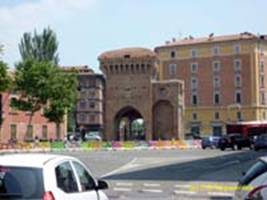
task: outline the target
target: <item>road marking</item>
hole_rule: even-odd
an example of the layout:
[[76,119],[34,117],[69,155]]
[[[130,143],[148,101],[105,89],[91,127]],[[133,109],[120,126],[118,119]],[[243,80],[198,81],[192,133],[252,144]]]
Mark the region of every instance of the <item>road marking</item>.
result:
[[129,183],[125,182],[126,183],[121,182],[117,182],[116,185],[117,186],[133,186],[133,183]]
[[143,189],[140,191],[145,192],[157,193],[161,193],[164,191],[157,189]]
[[118,188],[114,187],[113,190],[116,191],[132,191],[132,189],[130,188]]
[[191,191],[187,191],[175,190],[174,193],[178,195],[183,194],[196,195],[197,193],[198,192]]
[[132,159],[130,162],[129,162],[122,166],[110,172],[109,172],[106,174],[102,176],[101,177],[101,178],[105,177],[110,176],[119,172],[127,169],[132,168],[132,167],[134,164],[132,163],[136,162],[137,158]]
[[144,183],[143,185],[146,187],[160,187],[160,184],[156,184]]
[[221,192],[208,192],[208,195],[211,196],[219,196],[223,197],[228,196],[226,197],[230,196],[232,197],[235,195],[231,193]]
[[187,189],[191,187],[191,185],[177,185],[173,186],[176,188],[180,188]]

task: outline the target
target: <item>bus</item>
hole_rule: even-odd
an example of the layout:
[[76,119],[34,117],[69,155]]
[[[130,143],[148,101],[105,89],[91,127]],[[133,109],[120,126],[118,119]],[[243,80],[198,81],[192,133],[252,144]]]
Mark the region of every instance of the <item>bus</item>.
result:
[[227,134],[238,133],[242,134],[245,137],[249,137],[258,135],[262,134],[267,133],[267,121],[240,121],[242,122],[228,123],[226,124],[226,128]]

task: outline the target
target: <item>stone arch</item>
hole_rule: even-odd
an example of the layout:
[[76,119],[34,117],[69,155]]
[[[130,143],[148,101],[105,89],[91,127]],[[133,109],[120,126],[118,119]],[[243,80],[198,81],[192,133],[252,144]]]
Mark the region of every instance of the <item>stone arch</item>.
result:
[[174,123],[173,119],[174,113],[174,109],[172,105],[169,101],[165,100],[160,100],[155,103],[153,107],[153,139],[156,140],[160,140],[158,139],[165,140],[169,140],[175,138]]
[[[114,118],[114,124],[116,140],[121,140],[119,141],[125,140],[123,141],[132,140],[145,140],[145,133],[144,135],[145,130],[144,123],[144,119],[140,112],[138,110],[131,106],[126,106],[124,107],[118,111]],[[137,131],[133,129],[133,123],[137,120],[143,120],[142,129]]]

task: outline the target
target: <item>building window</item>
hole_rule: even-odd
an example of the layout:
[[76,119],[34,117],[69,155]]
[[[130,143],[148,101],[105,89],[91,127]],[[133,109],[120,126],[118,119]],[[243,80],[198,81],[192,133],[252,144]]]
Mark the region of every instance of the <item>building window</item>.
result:
[[191,134],[194,136],[199,136],[200,134],[200,127],[197,125],[193,125],[191,128]]
[[234,68],[235,72],[240,72],[241,70],[241,66],[242,68],[241,64],[241,60],[239,59],[235,59],[234,62]]
[[214,56],[218,56],[220,52],[219,50],[220,50],[218,46],[216,46],[212,48],[212,55]]
[[192,113],[192,118],[193,120],[197,120],[198,118],[197,113]]
[[220,118],[220,113],[219,112],[215,112],[214,114],[214,118],[215,120],[219,120]]
[[240,104],[242,102],[241,93],[240,91],[236,91],[235,96],[235,103]]
[[196,77],[192,77],[191,80],[191,88],[192,90],[196,90],[198,86],[198,81]]
[[90,121],[90,122],[94,122],[95,120],[95,115],[90,115],[90,119],[89,117]]
[[82,100],[80,102],[80,109],[86,109],[86,101]]
[[177,65],[175,64],[169,64],[169,75],[172,76],[176,75]]
[[192,58],[196,58],[197,56],[197,50],[196,49],[192,49],[191,52],[191,56]]
[[95,103],[94,102],[90,102],[89,106],[90,106],[91,109],[94,109],[95,107]]
[[263,88],[265,87],[265,79],[264,75],[260,75],[260,87]]
[[238,121],[242,121],[242,114],[239,110],[239,112],[237,112],[237,119]]
[[234,53],[236,54],[240,54],[241,50],[241,48],[240,44],[235,44],[234,47]]
[[192,94],[192,105],[197,105],[198,103],[198,98],[197,94]]
[[198,63],[191,63],[191,71],[192,73],[196,73],[198,70]]
[[212,65],[213,71],[214,72],[219,72],[220,70],[221,65],[220,61],[213,61]]
[[222,126],[214,126],[212,127],[213,131],[213,136],[222,136]]
[[216,105],[220,104],[220,96],[219,92],[215,92],[214,95],[214,104]]
[[90,97],[94,97],[95,95],[95,91],[90,91],[89,93]]
[[265,121],[266,119],[266,112],[264,111],[263,110],[262,117]]
[[171,56],[170,54],[171,58],[175,58],[176,56],[176,52],[175,51],[171,51]]
[[13,124],[11,124],[10,127],[10,139],[15,140],[17,139],[17,125]]
[[43,125],[42,128],[42,138],[44,139],[48,139],[48,129],[47,125]]
[[264,105],[266,104],[265,97],[265,92],[261,92],[260,95],[261,93],[260,97],[261,95],[261,104]]
[[82,113],[80,115],[79,113],[79,118],[81,122],[85,122],[86,120],[86,115]]
[[86,98],[86,91],[81,91],[80,94],[81,98]]
[[28,139],[33,139],[33,126],[32,125],[28,125],[27,128],[27,136],[26,134],[27,138]]
[[260,55],[263,56],[264,54],[264,49],[261,45],[260,50]]
[[221,83],[220,82],[220,77],[219,76],[215,76],[214,78],[213,76],[213,86],[216,88],[220,87]]
[[260,61],[260,72],[264,73],[265,71],[264,61]]
[[235,77],[235,86],[237,87],[241,87],[242,86],[241,75],[240,74],[236,74]]

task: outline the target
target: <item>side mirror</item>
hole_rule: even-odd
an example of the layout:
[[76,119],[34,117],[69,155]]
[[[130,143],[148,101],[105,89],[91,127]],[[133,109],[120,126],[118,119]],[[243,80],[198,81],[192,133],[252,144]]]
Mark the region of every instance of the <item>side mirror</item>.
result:
[[96,190],[101,190],[108,189],[108,183],[107,182],[102,180],[98,180],[97,183]]

